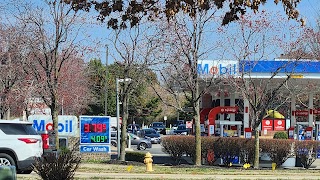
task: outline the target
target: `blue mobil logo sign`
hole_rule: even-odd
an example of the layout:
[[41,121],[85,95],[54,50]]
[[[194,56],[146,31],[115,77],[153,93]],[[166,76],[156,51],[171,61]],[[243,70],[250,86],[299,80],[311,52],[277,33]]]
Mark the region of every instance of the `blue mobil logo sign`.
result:
[[[60,115],[62,116],[58,116],[58,130],[59,136],[79,136],[78,125],[78,118],[75,116],[66,116]],[[54,126],[53,125],[52,116],[48,115],[32,115],[28,117],[28,121],[33,122],[33,126],[36,131],[42,131],[53,130]]]
[[199,60],[198,63],[197,69],[199,77],[215,77],[224,76],[222,77],[230,76],[234,76],[238,75],[239,70],[239,66],[238,61],[230,60]]

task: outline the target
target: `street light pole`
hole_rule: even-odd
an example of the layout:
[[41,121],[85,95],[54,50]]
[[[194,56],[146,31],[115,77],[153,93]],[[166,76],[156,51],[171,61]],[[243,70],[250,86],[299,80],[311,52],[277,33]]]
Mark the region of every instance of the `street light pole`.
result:
[[132,80],[129,78],[122,79],[116,78],[116,108],[117,124],[117,149],[118,159],[120,159],[120,110],[119,103],[120,105],[119,100],[119,82],[129,82]]
[[120,159],[120,123],[119,116],[120,112],[119,103],[119,80],[120,79],[116,78],[116,108],[117,124],[117,159]]
[[107,116],[107,106],[108,92],[108,45],[106,45],[106,75],[105,90],[105,116]]

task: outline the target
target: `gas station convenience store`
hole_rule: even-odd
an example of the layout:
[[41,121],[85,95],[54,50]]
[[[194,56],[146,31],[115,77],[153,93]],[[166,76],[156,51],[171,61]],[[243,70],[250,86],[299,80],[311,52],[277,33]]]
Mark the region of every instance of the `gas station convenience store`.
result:
[[[249,78],[258,80],[269,79],[275,72],[279,72],[272,78],[273,84],[284,78],[290,77],[287,84],[288,92],[288,96],[290,96],[290,103],[288,108],[281,114],[277,111],[273,111],[271,118],[262,120],[261,127],[261,134],[272,131],[288,131],[289,138],[301,139],[301,132],[306,139],[312,139],[315,135],[315,139],[320,140],[320,121],[317,121],[315,116],[320,115],[320,110],[317,103],[317,94],[320,89],[320,63],[316,60],[302,60],[296,61],[285,59],[276,59],[272,60],[253,61],[213,60],[203,60],[198,62],[198,76],[204,81],[209,78],[223,76],[239,76],[240,73],[244,75],[244,79]],[[243,131],[250,131],[249,108],[249,101],[240,97],[238,92],[234,92],[226,87],[215,89],[202,96],[200,104],[200,121],[202,132],[205,131],[208,135],[231,136],[238,136],[247,134]],[[299,107],[297,100],[302,92],[307,98],[307,102],[304,108]]]

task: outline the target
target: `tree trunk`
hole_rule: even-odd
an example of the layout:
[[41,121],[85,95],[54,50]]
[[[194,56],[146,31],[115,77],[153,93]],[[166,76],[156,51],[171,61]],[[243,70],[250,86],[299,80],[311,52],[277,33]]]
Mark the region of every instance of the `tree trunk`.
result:
[[122,117],[121,134],[121,141],[120,146],[121,144],[120,153],[120,159],[121,161],[125,161],[125,150],[127,146],[127,129],[128,111],[127,107],[128,99],[128,98],[125,94],[123,99],[122,106]]
[[[200,118],[199,114],[200,110],[199,100],[198,99],[195,103],[195,116],[194,114],[195,122],[195,138],[196,150],[195,165],[197,166],[201,166],[201,158],[202,160],[201,153],[201,140],[200,123]],[[199,95],[199,90],[198,83],[196,83],[196,96],[194,97],[198,97]]]
[[259,154],[260,150],[259,141],[259,131],[258,127],[255,127],[254,131],[255,133],[255,153],[254,164],[254,168],[257,169],[259,168]]
[[58,113],[57,109],[55,105],[54,104],[52,109],[51,107],[52,115],[53,127],[54,131],[55,143],[55,147],[58,151],[59,147],[59,141],[58,126]]

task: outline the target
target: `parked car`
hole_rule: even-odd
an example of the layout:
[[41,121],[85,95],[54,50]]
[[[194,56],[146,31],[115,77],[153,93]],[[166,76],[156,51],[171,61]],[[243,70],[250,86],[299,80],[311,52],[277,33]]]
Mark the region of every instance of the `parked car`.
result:
[[37,133],[33,127],[31,122],[28,122],[16,120],[0,120],[0,166],[15,166],[18,173],[29,174],[33,171],[33,164],[36,158],[40,158],[43,153],[43,147],[42,140],[41,136]]
[[129,124],[127,127],[127,132],[130,133],[137,134],[137,132],[139,132],[141,128],[139,124]]
[[[137,149],[140,150],[144,150],[148,148],[152,148],[152,146],[151,139],[149,138],[143,138],[136,135],[132,133],[127,133],[128,137],[130,137],[131,141],[131,145],[137,145]],[[115,146],[116,148],[117,146],[117,138],[116,136],[117,132],[111,132],[111,145]]]
[[155,130],[161,134],[166,134],[166,129],[163,123],[164,122],[154,122],[148,127],[151,128]]
[[178,126],[177,124],[173,124],[172,128],[170,129],[175,130],[176,130]]
[[174,130],[174,134],[181,134],[186,135],[190,133],[190,131],[188,128],[187,129],[185,124],[181,124],[180,126],[179,124],[176,130]]
[[156,144],[160,144],[161,140],[160,134],[155,130],[151,128],[146,128],[148,129],[141,129],[138,134],[138,136],[147,138],[148,137],[150,138],[152,143]]

